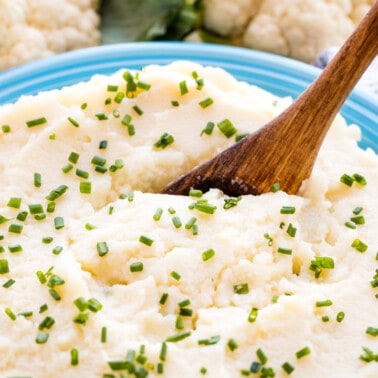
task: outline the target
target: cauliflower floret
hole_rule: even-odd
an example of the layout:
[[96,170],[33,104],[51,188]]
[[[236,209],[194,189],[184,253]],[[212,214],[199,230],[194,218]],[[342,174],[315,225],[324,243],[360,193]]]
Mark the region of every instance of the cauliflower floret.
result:
[[240,34],[246,27],[248,22],[256,13],[262,0],[238,0],[230,1],[206,0],[204,3],[204,23],[209,30],[215,30],[219,35],[226,36],[232,36]]
[[99,24],[99,17],[96,11],[99,1],[95,0],[11,0],[0,0],[0,71],[25,62],[48,56],[53,54],[98,44],[100,36],[98,28]]
[[[287,56],[307,62],[312,62],[321,51],[330,46],[341,46],[373,4],[374,0],[285,0],[279,1],[273,0],[227,0],[220,2],[213,0],[205,0],[204,15],[204,24],[206,28],[223,36],[238,38],[243,46]],[[230,20],[231,16],[238,20]],[[234,12],[229,11],[234,8]]]

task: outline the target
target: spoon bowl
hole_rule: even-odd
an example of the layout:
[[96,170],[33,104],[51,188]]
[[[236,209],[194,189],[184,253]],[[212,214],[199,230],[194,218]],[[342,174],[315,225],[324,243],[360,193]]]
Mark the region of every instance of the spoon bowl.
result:
[[217,188],[229,195],[259,194],[269,191],[274,184],[278,184],[280,189],[290,194],[296,194],[305,179],[309,177],[324,138],[336,115],[348,96],[378,52],[378,2],[375,2],[371,9],[342,47],[334,58],[319,76],[294,103],[277,117],[257,131],[171,183],[161,193],[185,195],[193,188],[205,191],[211,188]]

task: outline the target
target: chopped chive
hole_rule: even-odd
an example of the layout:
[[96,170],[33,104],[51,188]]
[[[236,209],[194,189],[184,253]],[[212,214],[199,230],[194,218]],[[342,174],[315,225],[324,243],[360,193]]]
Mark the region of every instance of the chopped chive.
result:
[[21,234],[23,229],[23,226],[19,224],[10,224],[8,228],[8,232],[12,233]]
[[189,196],[193,197],[197,197],[198,198],[202,197],[203,193],[202,190],[196,189],[190,189],[189,194]]
[[261,348],[259,348],[256,352],[256,354],[258,358],[262,365],[265,365],[267,363],[268,359],[264,352],[263,352]]
[[89,223],[86,223],[85,225],[85,229],[89,231],[94,230],[92,229],[96,229],[96,226],[93,225]]
[[215,256],[215,252],[214,249],[209,249],[203,252],[202,253],[202,261],[207,261],[213,257]]
[[296,358],[299,359],[305,356],[310,354],[311,352],[310,348],[307,346],[303,348],[295,353],[296,354]]
[[197,201],[194,205],[194,209],[209,214],[214,214],[217,208],[215,205],[210,204],[206,202],[201,201]]
[[118,89],[118,85],[108,85],[107,87],[107,91],[112,92],[116,92]]
[[19,209],[20,208],[22,199],[18,197],[14,197],[10,198],[7,204],[8,207]]
[[360,355],[359,358],[361,360],[365,362],[370,362],[374,361],[377,362],[378,360],[378,353],[374,353],[373,351],[366,347],[363,347],[364,354]]
[[72,164],[68,163],[66,165],[61,168],[61,169],[63,173],[67,173],[72,170],[73,166]]
[[200,136],[204,135],[202,134],[211,135],[215,126],[215,123],[210,121],[209,121],[206,125],[204,129],[201,132]]
[[290,223],[287,229],[287,234],[292,237],[295,237],[296,236],[297,228],[295,227]]
[[75,152],[71,152],[68,158],[68,161],[74,164],[76,164],[78,161],[80,156],[79,154]]
[[75,299],[73,303],[81,312],[85,311],[87,309],[88,305],[87,301],[83,297],[79,297]]
[[283,214],[294,214],[296,210],[296,208],[291,206],[282,206],[280,210],[280,213]]
[[17,317],[16,316],[13,312],[9,307],[6,307],[5,310],[5,312],[10,319],[14,321],[15,321]]
[[61,253],[63,249],[63,247],[59,246],[57,246],[53,248],[52,253],[55,255],[57,255]]
[[3,133],[8,133],[12,130],[11,129],[10,125],[2,125],[2,129]]
[[235,142],[239,142],[240,141],[248,136],[249,136],[250,133],[246,132],[242,133],[237,133],[235,137]]
[[180,316],[191,317],[193,314],[193,310],[188,308],[180,308],[179,310],[179,314]]
[[105,113],[101,112],[102,113],[96,113],[95,116],[98,120],[102,121],[103,120],[107,120],[108,118],[108,117]]
[[165,292],[165,293],[162,294],[159,301],[160,304],[163,305],[165,304],[167,299],[168,299],[169,294]]
[[77,349],[76,348],[72,348],[74,349],[71,349],[70,353],[71,357],[71,365],[73,366],[77,366],[79,363],[79,353]]
[[153,218],[155,221],[159,221],[163,212],[163,209],[161,208],[157,208],[153,216]]
[[220,340],[221,337],[218,335],[214,336],[209,337],[211,338],[206,339],[202,339],[198,340],[198,345],[202,345],[207,346],[217,344]]
[[135,262],[130,265],[130,271],[133,272],[139,272],[143,271],[143,263],[141,262]]
[[33,176],[34,178],[34,186],[37,187],[41,187],[42,183],[42,181],[41,174],[37,172],[35,172]]
[[213,104],[214,102],[215,101],[211,98],[209,97],[205,99],[200,101],[199,104],[201,108],[205,108]]
[[67,120],[74,126],[78,128],[80,126],[78,122],[74,119],[72,117],[68,117]]
[[10,253],[15,253],[22,252],[23,250],[22,246],[19,244],[16,244],[8,246],[8,249]]
[[179,85],[180,90],[180,94],[183,95],[187,94],[188,92],[187,84],[185,80],[184,80],[180,82]]
[[244,283],[242,284],[238,284],[233,286],[233,290],[235,294],[244,295],[249,293],[249,288],[248,283]]
[[159,356],[160,361],[166,361],[167,351],[168,347],[167,349],[167,343],[165,342],[163,342],[161,348]]
[[139,116],[143,114],[143,112],[138,105],[134,105],[132,108]]
[[353,210],[353,214],[358,215],[362,212],[363,208],[361,207],[357,207]]
[[25,221],[28,215],[28,212],[26,211],[21,211],[23,212],[18,213],[16,217],[17,220],[21,221]]
[[277,182],[275,183],[271,186],[270,191],[274,193],[280,191],[280,184]]
[[180,228],[182,225],[182,223],[179,217],[178,216],[174,216],[172,219],[172,222],[175,228]]
[[85,194],[90,194],[92,190],[91,182],[87,181],[81,181],[79,185],[79,187],[80,193]]
[[87,107],[87,103],[82,103],[80,107],[81,107],[82,110],[85,110]]
[[23,311],[25,312],[21,312],[16,315],[21,316],[25,317],[23,318],[28,318],[32,316],[33,315],[33,311]]
[[164,149],[165,148],[171,144],[174,143],[174,137],[171,135],[167,133],[164,133],[159,139],[158,141],[154,143],[154,145],[156,148],[160,148]]
[[9,267],[8,260],[6,259],[0,259],[0,274],[4,274],[9,273]]
[[101,257],[105,256],[109,251],[109,250],[108,246],[106,242],[98,242],[96,246],[98,254]]
[[50,202],[47,205],[47,209],[45,210],[49,213],[51,213],[55,211],[55,209],[56,203],[54,202]]
[[198,225],[196,224],[194,224],[192,228],[192,233],[194,236],[198,235]]
[[68,187],[69,186],[64,185],[60,185],[55,189],[50,192],[48,196],[44,197],[49,201],[53,201],[58,198],[60,197],[67,191]]
[[248,322],[252,323],[256,321],[258,314],[258,309],[254,307],[253,307],[250,312],[248,316]]
[[348,175],[344,173],[340,178],[340,182],[350,187],[351,187],[353,183],[356,180],[353,177]]
[[378,329],[377,327],[373,327],[369,326],[366,330],[366,334],[367,334],[374,337],[378,336]]
[[292,255],[292,249],[280,247],[278,247],[277,252],[283,254],[288,255]]
[[258,373],[260,371],[262,364],[263,363],[259,362],[256,361],[252,363],[250,368],[249,371],[247,369],[246,372],[247,373],[249,374],[243,374],[245,375],[249,375],[250,372],[254,373]]
[[173,215],[174,213],[175,215],[176,211],[173,207],[169,207],[168,210],[169,213]]
[[41,305],[39,309],[39,313],[42,313],[48,310],[48,305],[46,304],[42,304],[44,305]]
[[226,211],[227,210],[233,207],[237,206],[238,202],[240,201],[242,197],[241,196],[235,197],[237,198],[232,197],[224,199],[224,203],[223,207]]
[[54,220],[54,225],[56,230],[58,230],[64,228],[64,218],[59,216],[60,217],[55,217]]
[[343,312],[338,312],[336,317],[336,321],[338,322],[342,322],[345,316],[345,313]]
[[325,315],[323,315],[321,319],[322,319],[322,322],[328,322],[329,320],[329,316]]
[[117,93],[114,98],[114,101],[119,104],[120,104],[125,96],[123,92],[117,92]]
[[86,179],[89,177],[89,173],[88,172],[78,168],[76,170],[76,175],[79,177]]
[[355,223],[351,221],[348,221],[344,223],[345,226],[351,229],[356,229],[356,225]]
[[281,365],[282,369],[289,375],[295,370],[293,366],[288,362],[285,362],[285,363]]
[[[6,281],[2,286],[2,287],[7,288],[11,287],[16,281],[14,279],[10,279]],[[0,264],[0,270],[1,268],[1,262]],[[1,275],[1,270],[0,273]]]
[[175,271],[171,271],[170,274],[171,277],[177,281],[179,281],[181,279],[181,275]]
[[37,271],[36,273],[37,277],[39,280],[41,284],[43,284],[47,282],[47,279],[45,274],[41,271]]
[[186,307],[190,305],[191,303],[190,299],[186,299],[178,303],[178,306],[182,308],[182,307]]
[[365,220],[364,216],[360,215],[353,217],[350,218],[350,222],[351,221],[357,225],[365,224]]
[[129,368],[129,362],[127,361],[118,360],[114,361],[108,361],[108,364],[111,369],[111,370],[115,371],[124,370]]
[[195,217],[191,217],[185,225],[185,229],[190,230],[195,224],[197,220],[197,218]]
[[40,125],[47,123],[47,119],[45,117],[42,117],[38,118],[27,121],[26,122],[27,127],[32,127]]
[[175,324],[175,328],[179,330],[184,329],[184,326],[182,318],[179,314],[178,316],[177,314]]
[[55,323],[55,321],[52,317],[48,316],[47,317],[46,316],[40,324],[39,323],[38,329],[42,331],[42,330],[46,329],[50,329]]
[[135,135],[135,129],[134,125],[130,124],[128,124],[127,127],[128,131],[128,135],[131,136]]
[[101,343],[106,343],[107,339],[107,329],[106,327],[102,327],[101,330]]
[[352,175],[353,179],[359,184],[363,186],[364,186],[368,183],[367,182],[364,176],[361,175],[357,173],[356,173]]
[[316,301],[316,307],[322,307],[331,306],[333,304],[331,300],[327,299],[327,300],[320,301]]
[[94,165],[103,166],[106,164],[106,159],[103,157],[96,155],[91,159],[91,163]]
[[44,332],[39,332],[36,337],[35,342],[38,344],[43,344],[47,342],[49,337],[49,334]]
[[53,237],[43,237],[42,239],[42,243],[46,244],[50,244],[53,240]]
[[108,141],[107,140],[103,140],[99,142],[99,149],[106,149],[108,145]]
[[84,312],[80,313],[73,318],[73,322],[77,324],[84,325],[85,325],[89,318],[89,314],[87,313],[82,313]]
[[236,343],[234,339],[232,339],[232,338],[228,340],[227,344],[228,348],[232,351],[236,350],[238,348],[238,344]]
[[309,269],[313,271],[315,274],[315,278],[319,277],[323,269],[333,269],[334,267],[334,260],[330,257],[322,257],[316,256],[311,262]]
[[237,131],[237,130],[229,119],[224,119],[224,120],[218,123],[217,126],[222,133],[228,138],[229,138],[238,132]]
[[359,252],[364,253],[368,248],[368,246],[363,242],[360,239],[356,238],[358,239],[354,239],[354,240],[351,245],[351,246]]
[[166,342],[177,342],[182,340],[190,336],[191,335],[191,331],[190,330],[186,330],[179,333],[172,335],[168,337],[167,336]]
[[137,86],[139,88],[147,91],[148,90],[151,88],[151,84],[141,81],[138,81]]
[[148,246],[152,246],[152,245],[154,241],[148,237],[144,235],[141,235],[139,238],[139,242],[140,242]]
[[101,310],[103,306],[102,305],[96,298],[90,298],[89,300],[88,298],[87,304],[88,308],[90,311],[95,313]]

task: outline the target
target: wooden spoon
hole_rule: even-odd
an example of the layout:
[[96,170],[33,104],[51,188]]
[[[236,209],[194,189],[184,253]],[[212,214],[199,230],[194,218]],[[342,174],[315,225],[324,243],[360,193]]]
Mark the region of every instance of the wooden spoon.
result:
[[378,52],[378,1],[376,1],[368,13],[334,58],[306,91],[289,107],[276,118],[257,131],[171,183],[161,192],[169,194],[187,194],[192,187],[206,191],[211,188],[218,188],[228,195],[259,194],[269,191],[274,183],[279,183],[281,190],[291,194],[297,193],[303,181],[309,177],[322,142],[334,118],[351,91]]

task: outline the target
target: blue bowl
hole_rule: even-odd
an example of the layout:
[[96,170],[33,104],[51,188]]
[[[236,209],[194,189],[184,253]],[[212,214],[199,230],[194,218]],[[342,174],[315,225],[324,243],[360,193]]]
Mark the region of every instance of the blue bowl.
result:
[[[94,74],[110,74],[121,68],[137,69],[149,64],[166,64],[175,60],[191,60],[204,65],[218,66],[226,70],[238,79],[261,87],[279,96],[290,96],[294,98],[304,91],[308,86],[320,73],[319,69],[304,63],[280,56],[248,49],[221,45],[174,42],[137,42],[139,43],[116,44],[78,50],[54,56],[22,65],[4,72],[0,74],[0,104],[15,102],[21,95],[30,94],[36,94],[41,91],[58,88],[87,80]],[[371,98],[365,93],[354,89],[342,108],[341,113],[346,119],[349,124],[358,124],[362,130],[362,139],[359,145],[363,148],[371,148],[378,153],[378,100]]]

